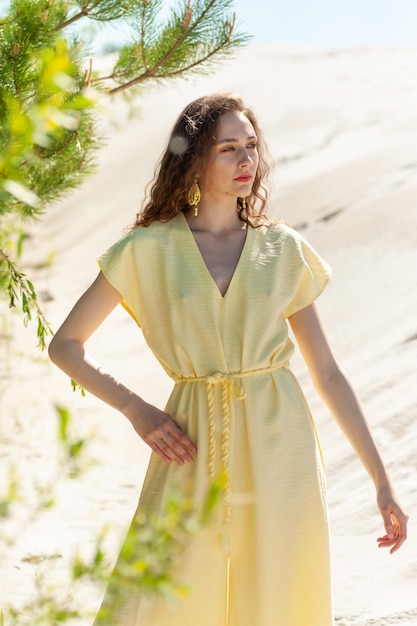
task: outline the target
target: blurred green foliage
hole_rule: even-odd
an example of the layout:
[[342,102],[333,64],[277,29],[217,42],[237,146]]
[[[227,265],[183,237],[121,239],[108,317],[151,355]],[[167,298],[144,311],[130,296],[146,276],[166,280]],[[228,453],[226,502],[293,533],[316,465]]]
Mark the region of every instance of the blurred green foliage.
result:
[[[188,76],[196,72],[207,72],[249,39],[246,35],[234,31],[234,15],[229,14],[231,0],[180,0],[165,19],[161,18],[164,3],[160,0],[10,0],[6,14],[0,18],[0,294],[7,298],[11,307],[19,305],[25,321],[31,320],[32,311],[38,320],[37,331],[41,348],[45,347],[45,335],[51,331],[39,307],[33,285],[18,267],[27,220],[38,219],[48,206],[72,191],[94,170],[96,154],[102,143],[95,126],[95,110],[102,98],[122,92],[131,94],[141,86],[157,81]],[[88,61],[88,42],[82,40],[76,27],[86,23],[119,25],[126,34],[127,41],[112,56],[112,70],[103,74],[95,69],[93,60]]]
[[[62,570],[62,554],[29,554],[21,560],[35,568],[33,579],[34,587],[31,597],[22,602],[9,603],[0,614],[0,626],[52,626],[89,616],[77,604],[77,595],[86,583],[106,585],[111,602],[100,609],[99,618],[106,624],[111,622],[111,614],[131,591],[144,596],[162,595],[169,600],[183,597],[192,590],[174,576],[175,563],[187,545],[210,524],[219,505],[225,488],[226,478],[220,475],[210,486],[200,507],[179,487],[170,491],[160,514],[142,514],[135,517],[122,548],[118,564],[114,569],[106,552],[105,544],[108,528],[103,528],[99,533],[92,549],[88,550],[90,556],[85,556],[86,546],[82,546],[67,563],[67,584],[62,585],[62,571],[59,577],[60,583],[54,583],[54,569],[56,565]],[[34,482],[33,486],[37,501],[36,507],[29,510],[27,515],[14,522],[15,509],[24,504],[16,466],[11,466],[5,493],[0,496],[0,520],[13,520],[13,535],[8,537],[4,535],[0,538],[9,548],[18,543],[22,533],[55,503],[56,492],[62,481],[74,479],[91,466],[91,461],[88,457],[88,445],[92,438],[92,433],[83,438],[73,435],[74,427],[70,411],[65,406],[56,406],[58,455],[56,466],[51,470],[50,479],[41,485]]]
[[[179,0],[166,19],[161,17],[165,3],[161,0],[11,0],[0,16],[0,296],[21,313],[25,324],[36,318],[39,347],[45,348],[47,335],[52,331],[38,303],[35,285],[20,267],[28,223],[40,219],[46,209],[78,187],[94,171],[96,155],[102,144],[96,128],[96,112],[103,98],[121,93],[133,95],[148,84],[210,71],[248,40],[247,35],[235,32],[235,16],[229,12],[233,0]],[[124,549],[123,567],[109,582],[114,593],[133,585],[143,593],[186,593],[185,586],[172,578],[171,567],[185,543],[208,523],[225,487],[220,479],[209,491],[201,510],[197,511],[191,502],[178,492],[169,495],[164,513],[159,517],[138,519]],[[73,590],[54,589],[45,573],[60,555],[29,555],[26,561],[37,567],[34,597],[23,606],[10,606],[0,613],[0,626],[50,626],[75,620],[80,614],[74,602]],[[89,463],[86,456],[88,440],[71,434],[71,415],[65,407],[56,406],[60,461],[50,481],[33,486],[37,496],[36,508],[29,511],[22,523],[29,524],[55,503],[55,488],[60,481],[79,476]],[[89,30],[81,27],[85,23],[118,25],[128,35],[112,56],[112,68],[104,74],[96,70],[94,60],[89,60],[89,42],[82,39]],[[86,579],[108,582],[110,568],[105,555],[103,532],[97,540],[93,556],[89,559],[76,555],[71,566],[71,585],[83,585]],[[0,494],[0,520],[12,520],[14,508],[23,505],[18,472],[10,466],[4,494]],[[19,526],[11,537],[1,537],[9,547],[19,540]]]

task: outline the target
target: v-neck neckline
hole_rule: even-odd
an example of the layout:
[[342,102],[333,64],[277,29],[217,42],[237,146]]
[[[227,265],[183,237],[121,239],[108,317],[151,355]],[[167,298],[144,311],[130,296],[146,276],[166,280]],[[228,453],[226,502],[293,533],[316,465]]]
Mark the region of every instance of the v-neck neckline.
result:
[[248,225],[247,227],[246,236],[238,259],[232,274],[226,290],[223,294],[209,269],[192,230],[189,225],[183,211],[180,211],[181,217],[184,223],[185,228],[191,238],[193,247],[200,260],[201,263],[210,282],[215,289],[222,302],[229,293],[235,278],[243,261],[248,244],[249,233],[251,229]]

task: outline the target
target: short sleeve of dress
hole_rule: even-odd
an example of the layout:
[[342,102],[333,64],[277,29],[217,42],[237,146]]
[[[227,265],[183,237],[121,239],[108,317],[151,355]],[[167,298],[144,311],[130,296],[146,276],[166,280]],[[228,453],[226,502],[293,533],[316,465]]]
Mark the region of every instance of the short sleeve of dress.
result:
[[286,261],[290,278],[289,282],[290,292],[289,302],[284,311],[284,317],[287,318],[293,314],[314,302],[322,292],[326,286],[331,276],[331,268],[318,254],[310,244],[297,232],[287,227],[287,237],[289,238],[287,250],[288,255]]
[[114,244],[105,252],[97,258],[97,262],[101,270],[106,278],[115,289],[119,292],[122,297],[121,304],[133,318],[140,327],[140,324],[137,313],[138,307],[138,293],[135,287],[137,284],[137,266],[131,232]]

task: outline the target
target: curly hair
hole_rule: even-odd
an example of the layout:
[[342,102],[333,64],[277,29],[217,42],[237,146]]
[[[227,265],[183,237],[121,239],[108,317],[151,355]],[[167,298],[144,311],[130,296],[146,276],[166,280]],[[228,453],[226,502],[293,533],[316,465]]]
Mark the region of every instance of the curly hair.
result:
[[215,142],[216,129],[220,116],[228,112],[236,111],[244,114],[253,126],[258,139],[259,164],[254,179],[250,197],[246,198],[246,207],[241,206],[241,199],[237,199],[239,219],[251,225],[264,215],[269,192],[268,177],[270,170],[268,151],[253,111],[245,105],[239,96],[231,93],[220,93],[202,97],[190,103],[179,116],[172,130],[167,147],[156,167],[154,180],[150,184],[141,209],[137,215],[134,226],[147,226],[154,221],[168,221],[188,207],[188,191],[200,172],[205,170],[211,149]]

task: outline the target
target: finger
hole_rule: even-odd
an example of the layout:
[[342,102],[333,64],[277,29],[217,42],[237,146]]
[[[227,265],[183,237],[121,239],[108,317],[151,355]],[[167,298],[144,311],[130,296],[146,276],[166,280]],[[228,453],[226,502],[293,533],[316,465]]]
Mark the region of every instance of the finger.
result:
[[390,551],[390,554],[392,554],[398,550],[405,541],[407,538],[407,519],[409,518],[405,518],[404,523],[399,525],[395,543],[394,544]]
[[393,531],[392,535],[386,534],[381,537],[378,538],[378,541],[382,541],[394,540],[398,537],[399,531],[399,524],[395,522],[394,521],[392,525]]
[[377,539],[378,545],[378,547],[386,548],[395,545],[395,544],[397,540],[396,538],[389,538],[390,537],[386,536]]
[[181,465],[186,461],[191,462],[194,460],[190,448],[195,455],[195,446],[190,441],[187,436],[183,434],[181,430],[179,430],[174,423],[165,422],[153,432],[149,442],[152,447],[153,442],[157,449],[154,451],[162,453],[163,458],[175,461],[176,462]]
[[[194,460],[193,454],[196,446],[192,445],[192,450],[191,452],[190,440],[184,436],[180,438],[176,435],[178,434],[172,435],[169,433],[165,433],[162,439],[163,444],[163,448],[167,454],[169,454],[176,461],[176,457],[184,460],[190,462]],[[165,448],[166,445],[168,449]]]
[[394,537],[392,538],[386,535],[377,539],[378,543],[378,547],[383,548],[391,548],[390,553],[391,554],[395,553],[401,546],[405,541],[407,537],[407,525],[408,517],[404,515],[403,523],[400,524],[394,521]]
[[148,443],[154,452],[164,460],[168,462],[173,461],[182,466],[186,460],[190,462],[194,459],[187,453],[183,454],[179,454],[174,451],[171,446],[163,441],[159,441],[149,442]]
[[392,554],[396,552],[401,546],[404,542],[406,538],[407,537],[401,536],[400,535],[397,539],[391,540],[387,539],[386,541],[379,541],[378,546],[380,548],[391,548],[390,550],[390,554]]
[[189,438],[178,426],[175,422],[171,420],[170,422],[165,422],[161,430],[163,431],[160,434],[163,439],[165,434],[171,436],[174,441],[179,443],[185,451],[191,453],[192,455],[197,452],[197,448],[193,442]]
[[[160,430],[159,434],[162,439],[166,439],[167,437],[171,437],[174,448],[176,451],[187,454],[192,456],[196,454],[197,450],[197,447],[177,425],[175,422],[171,421],[169,422],[165,422]],[[171,443],[171,440],[168,442]]]
[[391,510],[387,509],[381,509],[381,514],[383,518],[384,525],[387,535],[391,540],[395,537],[395,533],[394,526],[391,514]]
[[144,440],[152,449],[157,454],[166,461],[174,461],[182,466],[185,461],[192,462],[197,451],[196,446],[173,420],[168,414],[162,413],[158,423],[145,435],[141,435]]
[[165,461],[170,462],[172,461],[171,457],[167,455],[163,449],[155,442],[147,441],[148,444],[151,448],[154,453],[155,453]]
[[396,538],[395,544],[390,551],[391,555],[398,550],[407,538],[407,527],[409,516],[401,509],[398,507],[394,510],[393,519],[394,526]]
[[[173,461],[180,465],[183,465],[185,461],[191,462],[193,460],[190,454],[186,452],[183,448],[176,444],[174,439],[171,438],[170,440],[161,440],[157,442],[157,445],[163,454],[168,457],[170,461]],[[168,435],[165,436],[168,438]]]
[[406,540],[406,536],[400,536],[394,546],[392,548],[391,547],[390,554],[394,554],[401,546],[405,541]]
[[193,457],[182,447],[176,442],[176,440],[167,433],[160,435],[154,432],[153,433],[142,438],[150,446],[153,451],[164,460],[169,462],[174,461],[181,465],[183,464],[185,460],[190,462],[193,461]]

